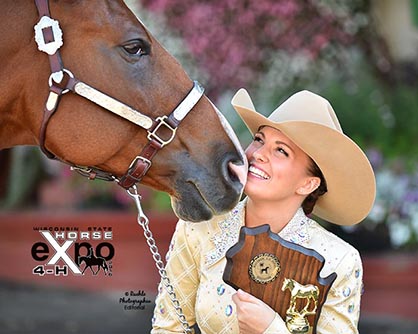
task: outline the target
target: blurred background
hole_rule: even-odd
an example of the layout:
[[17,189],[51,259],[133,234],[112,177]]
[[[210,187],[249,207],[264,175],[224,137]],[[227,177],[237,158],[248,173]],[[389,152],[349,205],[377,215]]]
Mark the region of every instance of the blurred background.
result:
[[[241,87],[245,87],[253,98],[256,108],[267,115],[296,90],[309,89],[327,98],[336,111],[344,131],[362,147],[372,163],[377,178],[377,198],[371,213],[361,224],[348,228],[338,228],[323,222],[325,226],[359,249],[364,262],[364,288],[360,324],[360,333],[418,333],[418,43],[418,0],[210,0],[128,0],[128,4],[153,34],[179,61],[193,79],[197,79],[206,87],[206,93],[229,120],[244,146],[250,142],[249,134],[230,105],[231,96]],[[115,185],[99,181],[89,181],[70,171],[68,167],[45,158],[36,147],[19,147],[0,151],[0,333],[56,333],[56,327],[63,333],[147,333],[150,326],[153,304],[159,278],[140,228],[137,224],[134,204],[124,191]],[[31,246],[40,238],[32,227],[41,226],[112,226],[114,233],[115,256],[112,277],[72,277],[46,278],[32,274],[33,260],[30,255]],[[167,195],[142,187],[143,204],[162,253],[166,252],[176,222]],[[143,290],[150,302],[143,310],[126,311],[119,300],[126,292]]]

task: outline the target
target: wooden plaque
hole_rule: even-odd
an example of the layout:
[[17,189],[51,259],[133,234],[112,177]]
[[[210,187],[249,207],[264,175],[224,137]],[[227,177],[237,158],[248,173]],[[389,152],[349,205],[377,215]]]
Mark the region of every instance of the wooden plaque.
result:
[[325,260],[318,252],[287,241],[271,232],[269,224],[253,228],[241,227],[239,241],[226,252],[227,263],[223,277],[224,281],[235,289],[239,288],[262,300],[276,311],[285,321],[290,332],[295,334],[306,333],[316,333],[316,325],[323,305],[326,299],[329,289],[337,276],[335,272],[324,278],[320,277],[319,273],[323,267]]

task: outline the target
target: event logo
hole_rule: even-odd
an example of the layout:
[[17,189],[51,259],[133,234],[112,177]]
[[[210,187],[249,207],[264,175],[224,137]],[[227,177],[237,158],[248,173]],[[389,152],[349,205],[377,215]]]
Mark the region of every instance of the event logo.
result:
[[113,239],[113,230],[109,227],[104,228],[98,227],[90,227],[85,231],[79,231],[77,227],[72,228],[66,227],[49,227],[47,228],[34,228],[34,230],[39,232],[43,240],[33,244],[31,251],[32,258],[36,261],[41,263],[35,266],[32,271],[33,275],[46,276],[44,275],[67,276],[70,272],[74,275],[83,275],[88,272],[96,276],[100,271],[105,275],[112,276],[112,260],[116,251],[110,241]]

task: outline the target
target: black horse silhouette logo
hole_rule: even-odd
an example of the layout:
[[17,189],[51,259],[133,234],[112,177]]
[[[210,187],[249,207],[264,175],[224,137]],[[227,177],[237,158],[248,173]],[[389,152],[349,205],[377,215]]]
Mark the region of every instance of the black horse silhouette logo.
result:
[[[109,269],[105,259],[102,257],[96,257],[93,250],[93,247],[90,247],[88,256],[79,256],[78,259],[78,265],[81,269],[81,265],[83,261],[85,264],[82,274],[83,275],[87,268],[91,268],[90,269],[93,274],[93,275],[97,275],[101,268],[102,269],[103,269],[105,275],[107,275]],[[93,269],[94,266],[97,266],[97,270],[95,272]]]
[[268,274],[269,266],[265,267],[261,269],[261,273]]

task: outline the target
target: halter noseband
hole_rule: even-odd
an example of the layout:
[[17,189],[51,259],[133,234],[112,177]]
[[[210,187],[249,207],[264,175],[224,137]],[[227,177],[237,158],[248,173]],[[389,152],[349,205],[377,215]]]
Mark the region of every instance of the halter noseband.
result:
[[[168,144],[174,139],[177,128],[183,120],[202,97],[204,90],[196,80],[193,87],[184,99],[171,114],[154,119],[105,94],[75,78],[72,73],[63,66],[59,48],[63,45],[62,34],[58,21],[51,19],[48,0],[35,0],[40,19],[34,28],[35,32],[35,39],[39,50],[48,53],[51,71],[49,82],[49,94],[44,109],[44,113],[40,131],[40,148],[49,159],[59,159],[45,147],[46,130],[50,119],[58,107],[60,97],[70,91],[83,97],[117,115],[147,130],[148,142],[138,156],[134,158],[125,174],[120,178],[94,167],[81,167],[60,159],[61,161],[70,165],[72,169],[91,179],[96,178],[109,181],[117,181],[119,185],[128,190],[142,180],[152,164],[152,159],[158,151]],[[162,136],[160,129],[168,130],[169,135]]]

